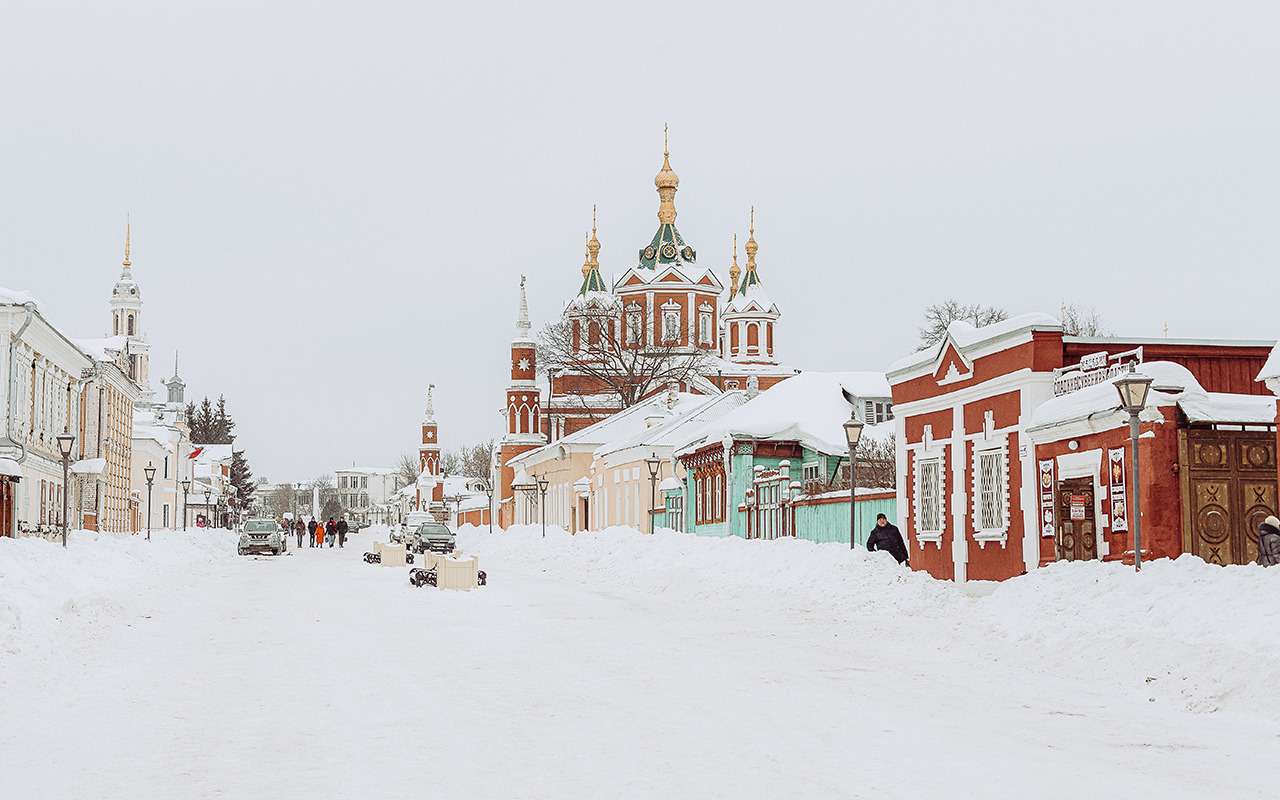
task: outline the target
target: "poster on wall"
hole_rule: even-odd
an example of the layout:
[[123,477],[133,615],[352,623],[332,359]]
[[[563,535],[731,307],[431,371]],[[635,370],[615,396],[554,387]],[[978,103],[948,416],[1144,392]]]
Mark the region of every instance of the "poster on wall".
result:
[[1125,473],[1125,452],[1123,448],[1116,448],[1108,450],[1110,500],[1111,508],[1111,531],[1128,531],[1127,501]]
[[1039,461],[1039,478],[1038,485],[1040,496],[1040,505],[1042,532],[1043,537],[1055,537],[1054,502],[1054,463],[1052,459]]

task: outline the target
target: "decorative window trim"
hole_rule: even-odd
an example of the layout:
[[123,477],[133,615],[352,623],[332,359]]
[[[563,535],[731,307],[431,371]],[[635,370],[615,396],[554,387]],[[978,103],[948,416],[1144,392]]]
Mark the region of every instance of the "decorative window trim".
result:
[[[970,466],[971,478],[970,508],[974,527],[973,539],[983,548],[990,542],[999,542],[1003,550],[1007,545],[1007,537],[1010,524],[1010,470],[1008,450],[1008,435],[974,441],[972,462]],[[982,503],[981,480],[983,458],[994,454],[998,459],[995,491],[1002,525],[990,528],[979,528],[982,517]]]
[[[681,334],[681,305],[672,299],[660,305],[662,324],[661,328],[663,342],[679,341]],[[668,321],[674,322],[669,331]]]
[[[914,452],[912,463],[913,477],[912,508],[918,544],[922,547],[928,542],[933,542],[940,550],[943,533],[947,525],[946,506],[946,461],[944,448],[928,449],[923,448]],[[936,464],[938,468],[938,529],[926,531],[920,529],[921,520],[922,474],[921,466],[925,464]]]

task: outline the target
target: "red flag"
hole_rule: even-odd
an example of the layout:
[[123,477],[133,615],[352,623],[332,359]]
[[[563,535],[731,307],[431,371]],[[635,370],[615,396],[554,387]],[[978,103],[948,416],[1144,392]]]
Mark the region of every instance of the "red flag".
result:
[[197,447],[188,455],[188,459],[196,459],[203,451],[205,447]]

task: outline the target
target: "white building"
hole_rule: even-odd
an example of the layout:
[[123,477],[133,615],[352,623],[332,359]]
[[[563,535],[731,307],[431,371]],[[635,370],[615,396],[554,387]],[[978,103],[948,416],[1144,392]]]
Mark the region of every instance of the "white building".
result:
[[393,511],[397,492],[403,485],[397,470],[391,468],[354,467],[335,470],[336,489],[340,505],[349,518],[366,522],[388,522]]

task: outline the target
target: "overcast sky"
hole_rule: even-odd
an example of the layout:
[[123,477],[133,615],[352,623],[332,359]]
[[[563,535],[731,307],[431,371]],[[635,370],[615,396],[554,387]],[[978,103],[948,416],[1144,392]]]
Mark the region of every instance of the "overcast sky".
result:
[[134,260],[157,383],[179,348],[190,396],[226,394],[256,473],[276,481],[308,478],[353,463],[387,465],[416,448],[427,383],[435,382],[442,443],[448,448],[497,434],[519,275],[526,272],[535,325],[557,314],[577,287],[592,203],[598,204],[605,274],[624,271],[655,230],[663,122],[671,123],[672,164],[681,177],[678,225],[705,265],[726,269],[731,233],[745,234],[749,205],[757,205],[761,276],[783,312],[778,347],[784,361],[806,369],[877,369],[913,347],[922,306],[950,296],[1005,305],[1010,311],[1055,310],[1063,299],[1097,307],[1117,334],[1276,338],[1280,137],[1280,13],[1273,2],[885,2],[736,4],[350,3],[15,2],[0,0],[0,285],[35,292],[50,317],[74,336],[106,335],[126,211],[134,218]]

